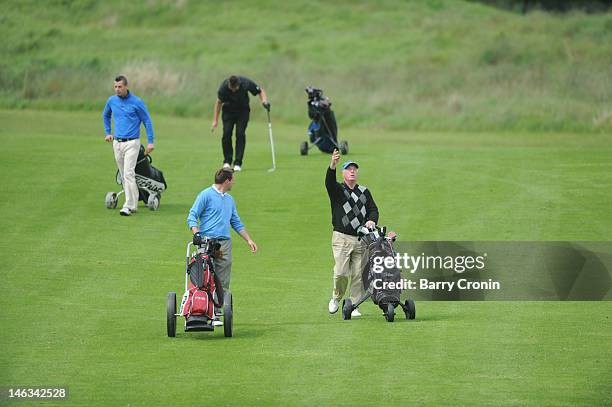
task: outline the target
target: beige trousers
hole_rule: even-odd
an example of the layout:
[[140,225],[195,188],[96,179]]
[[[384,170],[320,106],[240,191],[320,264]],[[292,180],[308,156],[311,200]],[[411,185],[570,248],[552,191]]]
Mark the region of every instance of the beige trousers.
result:
[[350,287],[349,291],[351,302],[356,302],[365,292],[362,285],[362,271],[363,257],[365,250],[363,243],[359,241],[357,236],[353,236],[334,231],[332,235],[332,249],[335,262],[333,273],[333,290],[332,297],[339,301],[344,295],[350,280]]
[[224,290],[229,290],[230,284],[231,275],[232,255],[232,241],[228,239],[220,241],[221,247],[220,248],[223,254],[221,259],[215,259],[214,262],[215,272],[220,279]]
[[135,168],[137,163],[138,155],[140,148],[140,143],[139,139],[132,140],[123,142],[113,141],[113,148],[116,162],[123,181],[123,187],[125,194],[125,202],[123,207],[133,211],[137,209],[139,193],[135,177]]

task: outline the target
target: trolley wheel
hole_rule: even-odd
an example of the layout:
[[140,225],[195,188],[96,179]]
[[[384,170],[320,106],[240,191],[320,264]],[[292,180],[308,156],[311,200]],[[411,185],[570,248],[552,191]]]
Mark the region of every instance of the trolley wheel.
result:
[[232,295],[230,291],[225,291],[224,296],[224,302],[223,307],[224,313],[223,317],[224,337],[233,337],[233,300]]
[[385,317],[388,322],[393,322],[395,313],[394,308],[395,308],[393,304],[392,303],[388,303],[386,306]]
[[159,207],[160,203],[160,195],[153,193],[151,194],[150,194],[148,198],[147,205],[151,211],[157,211]]
[[108,192],[105,197],[105,202],[106,208],[111,209],[115,209],[117,206],[118,201],[117,194],[113,192]]
[[308,154],[308,142],[306,141],[304,141],[300,143],[300,155],[302,155],[303,156]]
[[342,155],[347,155],[349,151],[349,148],[348,141],[344,140],[342,142],[341,140],[339,147],[340,147],[340,151]]
[[416,309],[414,301],[411,299],[407,299],[405,302],[406,315],[406,319],[414,320],[416,316]]
[[343,320],[351,320],[351,314],[353,309],[352,302],[350,299],[345,299],[347,300],[343,300],[342,307],[342,314]]
[[169,292],[167,298],[167,333],[168,337],[176,337],[176,292]]

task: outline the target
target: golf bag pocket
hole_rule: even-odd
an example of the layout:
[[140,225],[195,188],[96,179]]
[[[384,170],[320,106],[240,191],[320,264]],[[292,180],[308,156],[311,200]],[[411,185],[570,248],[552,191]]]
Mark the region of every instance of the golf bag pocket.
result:
[[181,315],[185,316],[196,315],[205,315],[212,319],[213,317],[214,308],[213,303],[208,292],[201,290],[196,287],[192,287],[188,292],[188,297],[183,303],[181,309]]
[[207,292],[197,289],[193,291],[191,305],[190,314],[195,315],[203,315],[208,312],[209,304],[209,296]]

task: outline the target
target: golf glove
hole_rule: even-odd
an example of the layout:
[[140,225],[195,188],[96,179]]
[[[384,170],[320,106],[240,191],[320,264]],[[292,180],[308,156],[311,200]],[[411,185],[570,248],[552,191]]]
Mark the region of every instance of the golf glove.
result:
[[195,232],[193,236],[193,244],[198,246],[202,245],[202,238],[200,234],[200,232]]
[[263,102],[262,105],[269,113],[271,105],[270,102]]

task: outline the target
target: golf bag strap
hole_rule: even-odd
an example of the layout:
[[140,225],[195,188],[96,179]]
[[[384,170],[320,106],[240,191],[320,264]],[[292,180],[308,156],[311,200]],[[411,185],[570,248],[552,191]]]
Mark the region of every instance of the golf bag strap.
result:
[[223,306],[223,301],[218,302],[214,300],[214,295],[208,291],[207,292],[210,300],[216,308],[222,308]]
[[[201,270],[202,272],[203,277],[205,272],[204,268],[204,264],[203,257],[198,253],[196,256],[195,263],[196,261],[196,270]],[[201,288],[203,287],[199,287],[197,288]],[[202,282],[203,284],[203,281]]]
[[187,316],[191,316],[192,315],[193,301],[193,297],[195,294],[195,290],[194,292],[190,292],[189,297],[190,295],[189,304],[189,310]]

